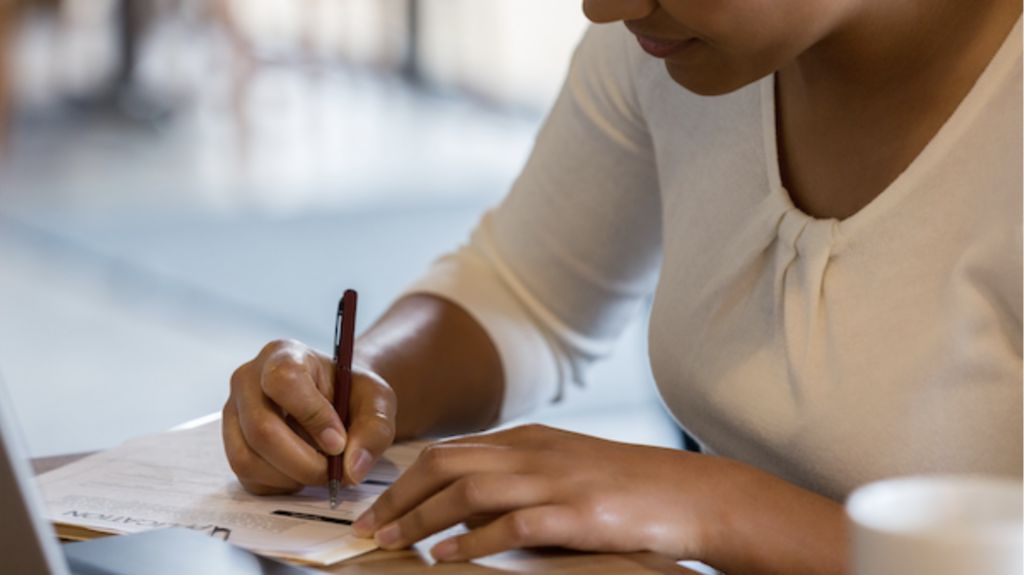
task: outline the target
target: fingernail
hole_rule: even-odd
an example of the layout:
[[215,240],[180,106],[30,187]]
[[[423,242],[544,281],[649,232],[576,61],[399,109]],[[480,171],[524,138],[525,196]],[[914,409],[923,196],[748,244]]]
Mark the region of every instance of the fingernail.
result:
[[321,432],[320,437],[321,443],[324,450],[328,455],[339,455],[344,449],[345,445],[345,441],[339,432],[332,428],[328,428]]
[[352,457],[352,462],[350,470],[350,476],[355,484],[360,484],[369,472],[373,462],[372,457],[368,451],[358,447]]
[[352,527],[358,537],[368,537],[372,535],[372,528],[374,523],[375,515],[372,508],[364,512],[352,525]]
[[396,523],[392,523],[378,531],[374,536],[375,540],[380,547],[385,548],[396,543],[399,539],[401,535],[399,525]]
[[431,550],[431,554],[435,560],[442,561],[452,558],[458,551],[458,543],[452,539],[448,539],[437,544]]

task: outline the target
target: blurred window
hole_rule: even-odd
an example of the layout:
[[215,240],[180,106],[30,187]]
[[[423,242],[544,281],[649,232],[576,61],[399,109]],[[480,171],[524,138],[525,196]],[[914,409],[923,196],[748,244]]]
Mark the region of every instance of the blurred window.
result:
[[426,81],[467,90],[502,104],[545,109],[550,106],[561,85],[573,50],[587,24],[577,0],[233,0],[232,6],[240,25],[254,39],[258,51],[283,46],[299,47],[311,54],[396,71],[402,69],[408,49],[410,4],[417,2],[417,49],[421,73]]

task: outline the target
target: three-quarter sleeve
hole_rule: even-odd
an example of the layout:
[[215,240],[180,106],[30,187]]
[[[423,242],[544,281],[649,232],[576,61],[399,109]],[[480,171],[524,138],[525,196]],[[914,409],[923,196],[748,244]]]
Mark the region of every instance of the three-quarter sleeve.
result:
[[406,291],[432,293],[461,305],[483,326],[499,350],[506,383],[501,419],[508,420],[545,401],[558,400],[567,380],[582,381],[586,365],[610,351],[616,339],[654,288],[661,259],[661,213],[658,180],[651,140],[638,103],[631,59],[637,51],[627,49],[630,38],[621,24],[592,26],[575,53],[566,84],[538,136],[530,158],[505,200],[485,215],[464,247],[439,259],[428,272]]

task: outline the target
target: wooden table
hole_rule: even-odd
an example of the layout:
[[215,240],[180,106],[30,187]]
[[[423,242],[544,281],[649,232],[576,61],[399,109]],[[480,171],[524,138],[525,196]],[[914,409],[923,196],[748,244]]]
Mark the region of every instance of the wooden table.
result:
[[[429,557],[428,549],[445,536],[447,531],[417,544],[411,549],[399,551],[378,550],[331,566],[317,569],[328,573],[350,575],[407,575],[429,571],[430,575],[497,575],[503,573],[522,573],[560,575],[697,575],[695,572],[678,565],[672,559],[653,553],[609,554],[583,553],[560,549],[511,551],[465,563],[434,563]],[[33,469],[37,475],[84,458],[89,452],[69,455],[32,459]]]

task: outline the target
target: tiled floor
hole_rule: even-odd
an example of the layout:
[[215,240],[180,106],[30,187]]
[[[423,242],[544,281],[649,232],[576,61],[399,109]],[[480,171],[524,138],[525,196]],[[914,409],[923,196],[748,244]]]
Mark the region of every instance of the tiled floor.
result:
[[[0,166],[0,369],[8,383],[34,456],[104,448],[141,433],[156,431],[221,408],[230,372],[272,338],[297,337],[325,349],[330,344],[335,299],[345,286],[361,290],[361,328],[439,253],[461,242],[481,211],[499,199],[526,158],[540,116],[502,112],[457,98],[418,91],[395,79],[364,72],[325,69],[313,75],[296,68],[272,67],[260,72],[245,102],[248,138],[241,152],[223,84],[214,78],[180,105],[171,120],[156,127],[122,121],[111,115],[86,117],[53,107],[24,107],[15,120],[10,154]],[[679,437],[654,395],[646,365],[641,322],[627,336],[618,355],[594,372],[589,391],[537,416],[554,425],[631,441],[675,445]]]

